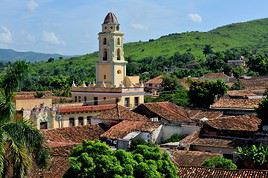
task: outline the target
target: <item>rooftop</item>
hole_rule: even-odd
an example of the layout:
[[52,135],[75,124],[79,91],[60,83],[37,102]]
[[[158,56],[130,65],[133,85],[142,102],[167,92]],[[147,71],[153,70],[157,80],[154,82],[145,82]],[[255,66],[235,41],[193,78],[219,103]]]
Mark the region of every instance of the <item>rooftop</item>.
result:
[[163,81],[163,76],[160,75],[156,77],[147,81],[145,84],[161,84]]
[[113,126],[107,131],[103,134],[100,136],[104,138],[115,139],[122,139],[128,134],[135,131],[146,132],[152,133],[150,132],[152,132],[160,126],[160,124],[155,122],[147,121],[134,121],[124,120],[118,124]]
[[235,140],[227,139],[208,138],[199,138],[195,140],[192,144],[193,145],[209,147],[213,147],[230,148],[234,148],[238,146],[239,142]]
[[170,121],[190,122],[192,122],[185,109],[185,108],[178,106],[177,105],[170,102],[156,102],[152,103],[145,103],[140,105],[135,109],[133,110],[138,113],[139,113],[139,108],[145,107],[148,110],[154,113],[164,119]]
[[[19,92],[16,92],[15,96],[15,100],[31,99],[49,98],[53,97],[52,96],[52,92],[50,91],[23,91]],[[40,97],[38,96],[40,93]]]
[[268,86],[268,77],[253,77],[249,79],[240,79],[241,85],[242,83],[243,87],[244,85],[246,90],[261,90],[259,89],[265,90]]
[[218,99],[215,103],[210,106],[211,109],[240,109],[253,110],[258,107],[259,102],[260,104],[261,99],[237,99],[223,98]]
[[256,131],[258,130],[261,123],[261,121],[257,116],[253,115],[241,115],[237,116],[230,116],[220,117],[222,118],[207,121],[206,124],[207,125],[218,130],[224,130],[243,131]]
[[180,167],[179,170],[179,174],[181,178],[200,178],[205,176],[205,178],[264,178],[268,177],[268,171],[264,170],[231,170],[219,169],[215,169],[196,167]]
[[191,151],[177,150],[172,153],[173,160],[179,167],[184,166],[202,166],[202,163],[207,159],[216,156],[222,156],[222,154],[216,153],[203,152],[195,151]]
[[208,73],[202,76],[202,78],[206,78],[217,79],[221,79],[229,77],[228,76],[222,72],[218,73]]
[[227,90],[227,95],[229,95],[231,97],[245,97],[252,96],[256,96],[256,94],[249,90],[229,90],[228,92]]
[[114,13],[110,12],[106,15],[106,16],[104,20],[103,24],[119,24],[117,18]]

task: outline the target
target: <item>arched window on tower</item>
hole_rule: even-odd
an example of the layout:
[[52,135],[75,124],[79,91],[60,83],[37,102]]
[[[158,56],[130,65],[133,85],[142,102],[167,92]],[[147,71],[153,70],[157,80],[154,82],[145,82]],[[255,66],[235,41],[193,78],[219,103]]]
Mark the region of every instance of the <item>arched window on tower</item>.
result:
[[120,60],[121,56],[119,47],[117,50],[117,60]]
[[105,38],[103,38],[103,45],[106,45],[107,43],[107,39]]
[[117,38],[117,45],[120,45],[121,41],[120,43],[120,38]]
[[107,57],[108,53],[107,54],[107,49],[104,49],[103,56],[103,61],[107,61]]

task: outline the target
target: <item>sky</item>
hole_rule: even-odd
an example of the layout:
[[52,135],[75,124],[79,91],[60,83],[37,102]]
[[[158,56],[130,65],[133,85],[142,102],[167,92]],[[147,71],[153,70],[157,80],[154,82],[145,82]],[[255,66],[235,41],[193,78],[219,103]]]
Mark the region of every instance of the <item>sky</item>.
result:
[[172,33],[176,33],[190,31],[207,31],[226,24],[241,22],[268,17],[268,0],[0,0],[0,48],[13,49],[19,51],[31,51],[49,53],[57,53],[65,55],[79,55],[93,52],[98,50],[98,33],[101,29],[101,25],[107,13],[111,11],[116,14],[120,24],[121,29],[125,34],[125,42],[144,41]]

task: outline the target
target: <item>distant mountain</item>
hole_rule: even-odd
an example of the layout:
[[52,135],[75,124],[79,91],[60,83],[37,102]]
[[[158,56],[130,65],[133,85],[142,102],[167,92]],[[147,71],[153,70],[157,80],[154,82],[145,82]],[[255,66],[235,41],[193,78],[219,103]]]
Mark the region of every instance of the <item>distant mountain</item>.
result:
[[25,60],[31,62],[47,60],[50,58],[54,58],[56,59],[60,57],[65,57],[65,56],[58,54],[49,54],[33,52],[20,52],[10,49],[0,49],[0,62],[4,62],[20,60]]

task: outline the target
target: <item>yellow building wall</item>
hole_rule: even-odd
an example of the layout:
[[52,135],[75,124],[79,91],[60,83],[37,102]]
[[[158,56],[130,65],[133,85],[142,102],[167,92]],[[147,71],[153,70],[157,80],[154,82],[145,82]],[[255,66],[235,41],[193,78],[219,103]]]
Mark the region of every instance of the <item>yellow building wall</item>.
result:
[[15,100],[16,110],[20,110],[22,109],[27,110],[31,110],[36,106],[41,106],[39,105],[43,104],[49,107],[50,108],[52,108],[52,99],[45,99],[39,98],[37,99],[25,99]]
[[122,82],[124,81],[125,73],[125,66],[119,65],[114,65],[114,85],[117,87],[119,87]]
[[[105,83],[113,84],[112,83],[112,65],[108,63],[107,64],[105,63],[101,63],[103,64],[98,64],[97,67],[97,83],[102,83],[100,82],[105,81]],[[106,75],[106,79],[104,79],[104,75]]]

